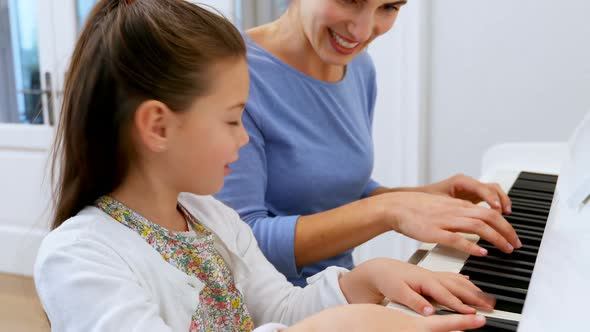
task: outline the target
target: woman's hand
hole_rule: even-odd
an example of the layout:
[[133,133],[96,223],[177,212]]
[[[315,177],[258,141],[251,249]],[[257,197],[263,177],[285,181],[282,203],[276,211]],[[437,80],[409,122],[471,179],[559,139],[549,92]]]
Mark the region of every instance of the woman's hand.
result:
[[468,305],[490,309],[494,306],[495,300],[469,281],[467,277],[457,273],[435,272],[410,264],[388,258],[379,258],[362,263],[350,272],[342,276],[339,281],[343,293],[349,303],[380,303],[386,298],[392,301],[406,306],[423,315],[429,315],[434,313],[434,307],[426,300],[426,296],[447,307],[463,314],[475,314],[476,310]]
[[469,201],[475,204],[484,201],[493,209],[497,210],[499,213],[510,214],[512,202],[508,196],[497,183],[483,183],[471,177],[459,174],[443,181],[422,187],[425,192],[429,193],[440,194]]
[[484,316],[466,315],[447,315],[423,317],[412,317],[396,310],[373,304],[352,304],[327,309],[308,318],[284,330],[284,332],[312,332],[335,331],[360,332],[410,331],[423,332],[445,332],[478,328],[485,324]]
[[439,195],[417,192],[393,192],[371,197],[376,206],[375,210],[382,214],[380,221],[384,226],[417,240],[430,243],[439,243],[478,256],[487,256],[487,250],[457,234],[459,232],[476,234],[491,243],[504,252],[510,253],[516,248],[520,248],[522,245],[513,227],[495,210],[476,205],[466,200]]

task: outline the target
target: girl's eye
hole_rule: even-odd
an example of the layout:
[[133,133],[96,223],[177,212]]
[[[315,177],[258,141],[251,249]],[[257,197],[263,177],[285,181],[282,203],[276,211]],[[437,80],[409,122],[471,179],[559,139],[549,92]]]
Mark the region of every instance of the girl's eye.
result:
[[233,122],[228,122],[229,125],[234,126],[239,126],[240,124],[240,122],[238,121],[231,121]]
[[383,9],[388,12],[397,11],[401,10],[400,9],[400,5],[394,4],[387,4],[383,6]]
[[351,4],[355,4],[359,1],[355,0],[340,0],[341,3],[349,5]]

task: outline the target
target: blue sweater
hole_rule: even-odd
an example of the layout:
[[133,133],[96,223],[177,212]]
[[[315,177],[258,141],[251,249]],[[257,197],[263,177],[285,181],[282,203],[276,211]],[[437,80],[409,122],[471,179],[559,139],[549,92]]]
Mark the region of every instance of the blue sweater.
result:
[[313,214],[335,208],[365,197],[380,185],[370,179],[373,166],[372,123],[376,92],[375,68],[369,56],[365,51],[356,57],[347,67],[345,76],[340,82],[330,83],[314,79],[286,64],[263,49],[246,36],[248,61],[251,81],[249,98],[243,118],[243,123],[250,137],[250,143],[241,149],[239,160],[231,166],[232,172],[226,179],[224,189],[216,196],[238,212],[244,221],[250,225],[261,249],[271,263],[295,285],[306,286],[306,278],[330,266],[353,267],[351,250],[316,264],[298,269],[295,264],[294,249],[295,226],[300,216]]

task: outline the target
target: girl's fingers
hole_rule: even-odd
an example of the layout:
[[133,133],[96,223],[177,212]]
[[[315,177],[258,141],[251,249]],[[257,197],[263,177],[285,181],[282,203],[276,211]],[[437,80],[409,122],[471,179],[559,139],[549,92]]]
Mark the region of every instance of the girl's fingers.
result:
[[439,303],[451,309],[463,314],[475,314],[477,310],[465,304],[454,294],[448,289],[436,280],[434,280],[427,284],[421,285],[425,292],[424,294],[429,296]]
[[496,301],[494,297],[484,292],[471,282],[460,277],[450,277],[445,276],[443,283],[448,289],[464,303],[469,305],[487,309],[493,309]]
[[405,284],[400,290],[402,291],[395,297],[395,301],[408,307],[418,313],[426,316],[430,315],[434,313],[434,307],[421,295],[415,291],[409,286]]

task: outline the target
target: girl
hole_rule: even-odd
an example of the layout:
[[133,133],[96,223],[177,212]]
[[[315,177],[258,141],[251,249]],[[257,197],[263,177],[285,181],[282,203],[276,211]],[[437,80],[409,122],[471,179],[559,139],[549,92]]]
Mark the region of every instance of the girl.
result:
[[[310,278],[307,288],[294,287],[264,258],[250,229],[235,212],[209,196],[220,190],[240,147],[249,142],[240,119],[248,94],[249,80],[243,40],[237,30],[223,18],[182,0],[102,0],[95,6],[77,43],[69,68],[54,157],[60,162],[53,230],[42,243],[35,266],[35,281],[38,292],[54,331],[251,331],[266,331],[281,328],[292,331],[323,329],[379,330],[385,327],[425,331],[447,331],[481,326],[485,319],[472,315],[413,318],[377,305],[387,297],[428,316],[434,309],[422,296],[429,296],[461,313],[472,314],[476,311],[465,303],[491,308],[492,303],[467,279],[457,274],[431,272],[400,262],[384,259],[370,261],[349,272],[341,268],[331,268]],[[340,304],[358,304],[336,307]]]
[[[462,174],[438,183],[418,188],[386,188],[370,179],[373,166],[372,121],[376,95],[376,73],[366,48],[372,41],[392,28],[405,1],[395,0],[293,0],[285,14],[274,22],[248,31],[246,37],[251,78],[251,93],[246,107],[244,123],[250,138],[218,198],[236,210],[252,228],[262,250],[270,261],[296,285],[305,285],[306,278],[330,266],[353,267],[352,249],[382,233],[393,230],[420,241],[441,243],[480,256],[488,254],[485,249],[461,237],[455,232],[476,233],[508,254],[521,245],[515,231],[499,212],[510,212],[510,200],[497,184],[484,184]],[[483,200],[496,210],[472,204]]]

